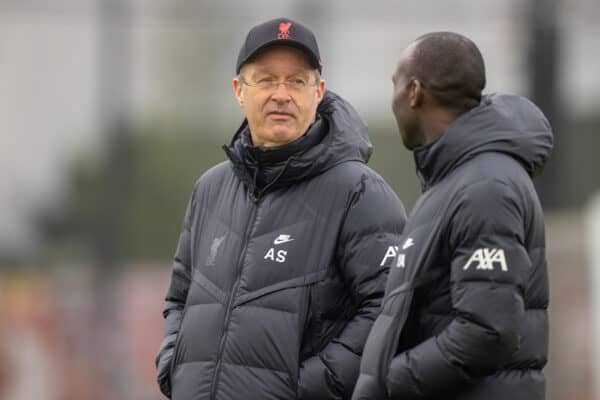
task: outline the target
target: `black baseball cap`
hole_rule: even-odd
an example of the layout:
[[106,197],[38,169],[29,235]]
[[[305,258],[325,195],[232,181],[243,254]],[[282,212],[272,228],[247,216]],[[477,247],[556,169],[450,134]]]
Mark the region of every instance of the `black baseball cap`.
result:
[[242,66],[252,57],[266,48],[277,45],[294,47],[304,52],[312,66],[321,72],[322,66],[317,42],[313,32],[301,24],[288,18],[277,18],[253,27],[248,33],[239,53],[236,68],[236,74],[240,72]]

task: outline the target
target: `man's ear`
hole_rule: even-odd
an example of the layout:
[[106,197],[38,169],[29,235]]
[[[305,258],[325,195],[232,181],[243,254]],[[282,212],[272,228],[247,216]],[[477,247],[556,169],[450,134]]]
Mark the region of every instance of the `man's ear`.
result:
[[242,109],[244,105],[243,98],[242,84],[239,79],[238,77],[234,78],[232,83],[233,87],[234,95],[236,98],[240,106]]
[[416,108],[421,106],[423,102],[424,91],[422,83],[417,79],[413,79],[410,84],[409,89],[408,97],[409,101],[410,108]]
[[317,103],[320,103],[324,96],[326,89],[326,84],[325,80],[321,79],[318,84],[316,92],[317,99]]

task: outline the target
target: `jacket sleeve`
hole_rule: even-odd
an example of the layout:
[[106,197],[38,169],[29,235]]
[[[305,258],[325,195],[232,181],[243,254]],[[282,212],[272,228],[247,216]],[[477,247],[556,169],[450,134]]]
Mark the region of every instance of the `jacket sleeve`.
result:
[[381,178],[365,176],[361,182],[358,190],[353,196],[338,238],[337,255],[340,272],[356,307],[356,312],[343,329],[320,353],[306,360],[301,367],[300,378],[300,398],[306,400],[333,399],[349,399],[351,395],[358,376],[362,351],[369,332],[373,323],[380,311],[381,301],[384,294],[388,265],[383,260],[389,246],[396,245],[406,221],[406,216],[402,204],[391,188]]
[[448,229],[448,244],[451,257],[450,270],[451,299],[454,318],[444,330],[437,335],[398,355],[392,360],[387,376],[387,389],[391,399],[403,400],[432,398],[456,391],[484,376],[492,374],[505,365],[520,345],[519,335],[524,316],[524,281],[531,269],[531,262],[524,245],[526,219],[522,201],[508,185],[496,180],[488,180],[471,185],[461,192]]
[[170,285],[165,300],[165,304],[163,312],[163,316],[165,320],[164,331],[164,337],[155,361],[157,370],[157,378],[160,389],[163,394],[169,398],[171,396],[170,373],[171,365],[174,355],[174,350],[177,337],[181,324],[183,313],[191,278],[191,269],[190,235],[191,216],[193,209],[193,195],[187,208],[178,244],[174,258],[172,269]]

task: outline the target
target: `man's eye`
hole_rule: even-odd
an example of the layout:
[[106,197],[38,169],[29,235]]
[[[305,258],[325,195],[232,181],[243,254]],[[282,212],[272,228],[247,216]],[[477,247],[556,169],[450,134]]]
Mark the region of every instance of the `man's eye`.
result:
[[257,83],[262,84],[269,84],[275,81],[273,80],[275,79],[268,77],[264,77],[266,78],[260,78],[257,82]]
[[289,79],[289,84],[290,83],[295,86],[299,87],[307,85],[306,84],[306,80],[305,80],[301,78],[295,78],[290,80]]

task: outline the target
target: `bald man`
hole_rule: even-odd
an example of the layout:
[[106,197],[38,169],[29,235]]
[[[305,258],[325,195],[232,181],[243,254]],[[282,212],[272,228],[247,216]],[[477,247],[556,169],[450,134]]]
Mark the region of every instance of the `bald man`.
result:
[[403,52],[393,77],[394,91],[392,107],[404,145],[413,152],[423,193],[412,212],[398,244],[399,253],[389,274],[382,312],[372,328],[363,353],[360,375],[352,399],[540,400],[545,398],[545,383],[542,369],[546,363],[548,340],[548,290],[543,213],[531,179],[548,159],[552,146],[552,134],[548,122],[540,110],[526,98],[510,95],[482,95],[486,80],[483,58],[472,40],[455,33],[437,32],[420,37]]

